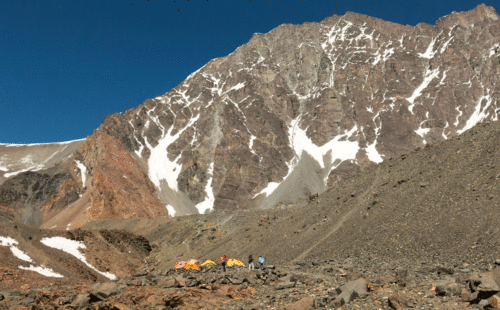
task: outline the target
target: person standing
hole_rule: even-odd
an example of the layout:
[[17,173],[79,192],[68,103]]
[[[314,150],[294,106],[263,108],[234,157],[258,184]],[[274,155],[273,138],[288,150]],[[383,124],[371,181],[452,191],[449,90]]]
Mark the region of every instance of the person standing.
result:
[[248,260],[248,266],[250,271],[253,270],[254,270],[254,264],[253,260],[254,262],[252,255],[249,255]]
[[261,256],[259,258],[260,269],[264,269],[263,268],[265,262],[265,259]]
[[223,255],[220,259],[223,269],[224,272],[226,272],[226,266],[228,259],[229,258],[225,255]]

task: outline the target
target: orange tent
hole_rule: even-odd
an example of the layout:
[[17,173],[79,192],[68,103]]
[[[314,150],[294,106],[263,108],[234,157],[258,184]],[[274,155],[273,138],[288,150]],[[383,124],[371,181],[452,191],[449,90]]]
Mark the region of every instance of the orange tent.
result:
[[190,263],[186,264],[184,268],[187,270],[190,269],[201,270],[199,266],[195,263]]
[[189,259],[187,262],[187,264],[197,264],[198,262],[198,260],[194,259]]

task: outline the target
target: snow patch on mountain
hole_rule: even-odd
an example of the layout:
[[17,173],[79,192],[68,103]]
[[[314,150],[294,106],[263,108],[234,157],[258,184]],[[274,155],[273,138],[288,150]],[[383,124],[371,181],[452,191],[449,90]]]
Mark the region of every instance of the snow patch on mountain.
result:
[[[491,104],[493,100],[490,95],[490,90],[487,90],[487,94],[483,94],[479,99],[476,105],[475,111],[473,113],[467,121],[466,125],[460,130],[457,131],[458,135],[469,129],[473,127],[480,122],[486,118],[489,114],[489,111],[488,113],[486,112],[488,108]],[[483,100],[487,100],[483,108],[482,104]]]
[[75,160],[75,162],[77,166],[80,170],[81,176],[83,187],[85,187],[86,177],[86,168],[84,164],[77,160]]
[[[33,260],[25,253],[15,246],[18,244],[18,241],[9,237],[4,237],[0,236],[0,246],[5,246],[9,247],[14,256],[24,261],[29,262],[33,262]],[[63,277],[62,275],[55,273],[52,269],[41,266],[36,267],[32,265],[29,267],[18,266],[19,269],[34,271],[48,277]]]
[[32,265],[29,266],[31,267],[27,267],[19,266],[18,268],[25,270],[33,271],[48,277],[52,277],[61,278],[64,276],[53,271],[52,269],[41,266],[38,266],[36,267]]
[[169,215],[173,217],[175,216],[176,212],[174,207],[170,205],[167,204],[166,207]]
[[192,118],[188,124],[184,128],[179,130],[176,134],[172,136],[171,133],[174,127],[173,125],[166,134],[161,139],[156,147],[152,147],[147,141],[147,138],[145,137],[146,146],[150,149],[151,153],[150,157],[148,161],[149,175],[150,180],[160,189],[160,181],[164,179],[172,190],[178,191],[177,178],[181,171],[182,165],[175,162],[179,159],[177,158],[173,161],[169,161],[167,148],[178,139],[181,134],[198,120],[200,113],[194,118]]
[[[254,196],[255,197],[261,194],[266,194],[267,197],[274,192],[282,182],[288,178],[297,164],[300,160],[304,152],[308,153],[320,166],[322,169],[333,164],[336,160],[340,160],[337,164],[332,166],[331,170],[335,169],[342,162],[346,160],[354,160],[357,153],[360,149],[359,145],[357,141],[349,141],[348,139],[354,135],[358,130],[357,125],[353,126],[349,131],[345,130],[343,134],[337,136],[333,139],[322,146],[318,146],[307,136],[306,131],[300,128],[300,124],[301,118],[299,117],[291,121],[289,128],[289,137],[292,149],[294,150],[296,155],[288,164],[288,172],[281,182],[269,182],[265,188]],[[324,158],[329,152],[331,155],[331,161],[326,163]],[[326,184],[327,176],[324,181]],[[371,157],[376,159],[376,156]]]
[[376,149],[376,139],[372,144],[368,145],[366,149],[367,155],[370,161],[377,163],[377,164],[382,162],[383,160],[383,159],[380,154]]
[[203,201],[197,204],[196,207],[197,208],[199,213],[203,214],[208,210],[213,210],[213,207],[215,199],[213,192],[212,186],[213,174],[214,163],[212,162],[207,172],[208,176],[209,174],[209,179],[205,188],[205,191],[207,195],[207,198]]
[[300,118],[291,121],[291,125],[289,129],[289,137],[291,137],[291,143],[298,160],[304,151],[310,154],[320,165],[323,169],[326,166],[323,158],[328,152],[331,152],[332,158],[332,162],[339,158],[342,161],[349,159],[354,159],[360,148],[357,141],[348,141],[348,138],[352,136],[357,130],[356,124],[351,130],[347,131],[343,134],[336,137],[329,142],[320,147],[314,144],[311,139],[307,136],[306,131],[299,128]]
[[13,239],[9,237],[4,237],[0,236],[0,246],[4,246],[9,247],[14,256],[24,261],[31,262],[33,262],[31,258],[25,253],[15,246],[16,245],[18,244],[17,240]]
[[428,86],[433,79],[439,75],[439,68],[432,70],[427,69],[425,73],[423,82],[415,89],[411,97],[407,98],[406,99],[412,104],[408,106],[408,110],[413,114],[413,108],[415,104],[414,103],[415,99],[421,95],[422,91],[423,90]]
[[84,254],[80,252],[80,249],[86,249],[85,245],[80,241],[71,240],[63,237],[53,237],[49,238],[44,238],[39,241],[47,246],[64,251],[65,252],[72,255],[79,260],[95,271],[111,280],[115,280],[116,276],[110,273],[106,272],[102,272],[98,270],[87,262]]

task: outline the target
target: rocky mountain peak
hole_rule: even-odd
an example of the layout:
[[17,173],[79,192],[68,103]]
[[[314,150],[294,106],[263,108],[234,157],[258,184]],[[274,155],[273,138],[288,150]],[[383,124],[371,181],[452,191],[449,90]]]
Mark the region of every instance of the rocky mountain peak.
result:
[[254,34],[249,42],[226,57],[214,59],[166,94],[147,101],[138,108],[116,117],[119,121],[106,120],[102,127],[126,145],[148,169],[148,176],[160,191],[160,199],[181,214],[194,213],[215,207],[225,209],[260,207],[264,208],[289,201],[306,200],[309,192],[321,192],[339,180],[339,166],[348,174],[389,157],[406,153],[421,145],[442,140],[471,128],[485,118],[497,120],[498,50],[500,46],[498,16],[493,8],[481,5],[469,12],[453,13],[440,19],[434,26],[422,23],[415,27],[402,25],[351,12],[343,16],[334,15],[318,23],[284,24],[265,34]]

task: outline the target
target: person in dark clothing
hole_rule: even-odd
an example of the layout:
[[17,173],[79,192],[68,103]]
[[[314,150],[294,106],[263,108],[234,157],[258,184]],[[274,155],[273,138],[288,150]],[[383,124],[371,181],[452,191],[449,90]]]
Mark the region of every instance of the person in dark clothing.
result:
[[254,262],[252,255],[249,255],[248,260],[248,264],[249,270],[254,270],[254,265],[253,260]]
[[225,255],[223,255],[220,259],[223,269],[224,272],[226,272],[226,266],[228,259],[229,258]]

